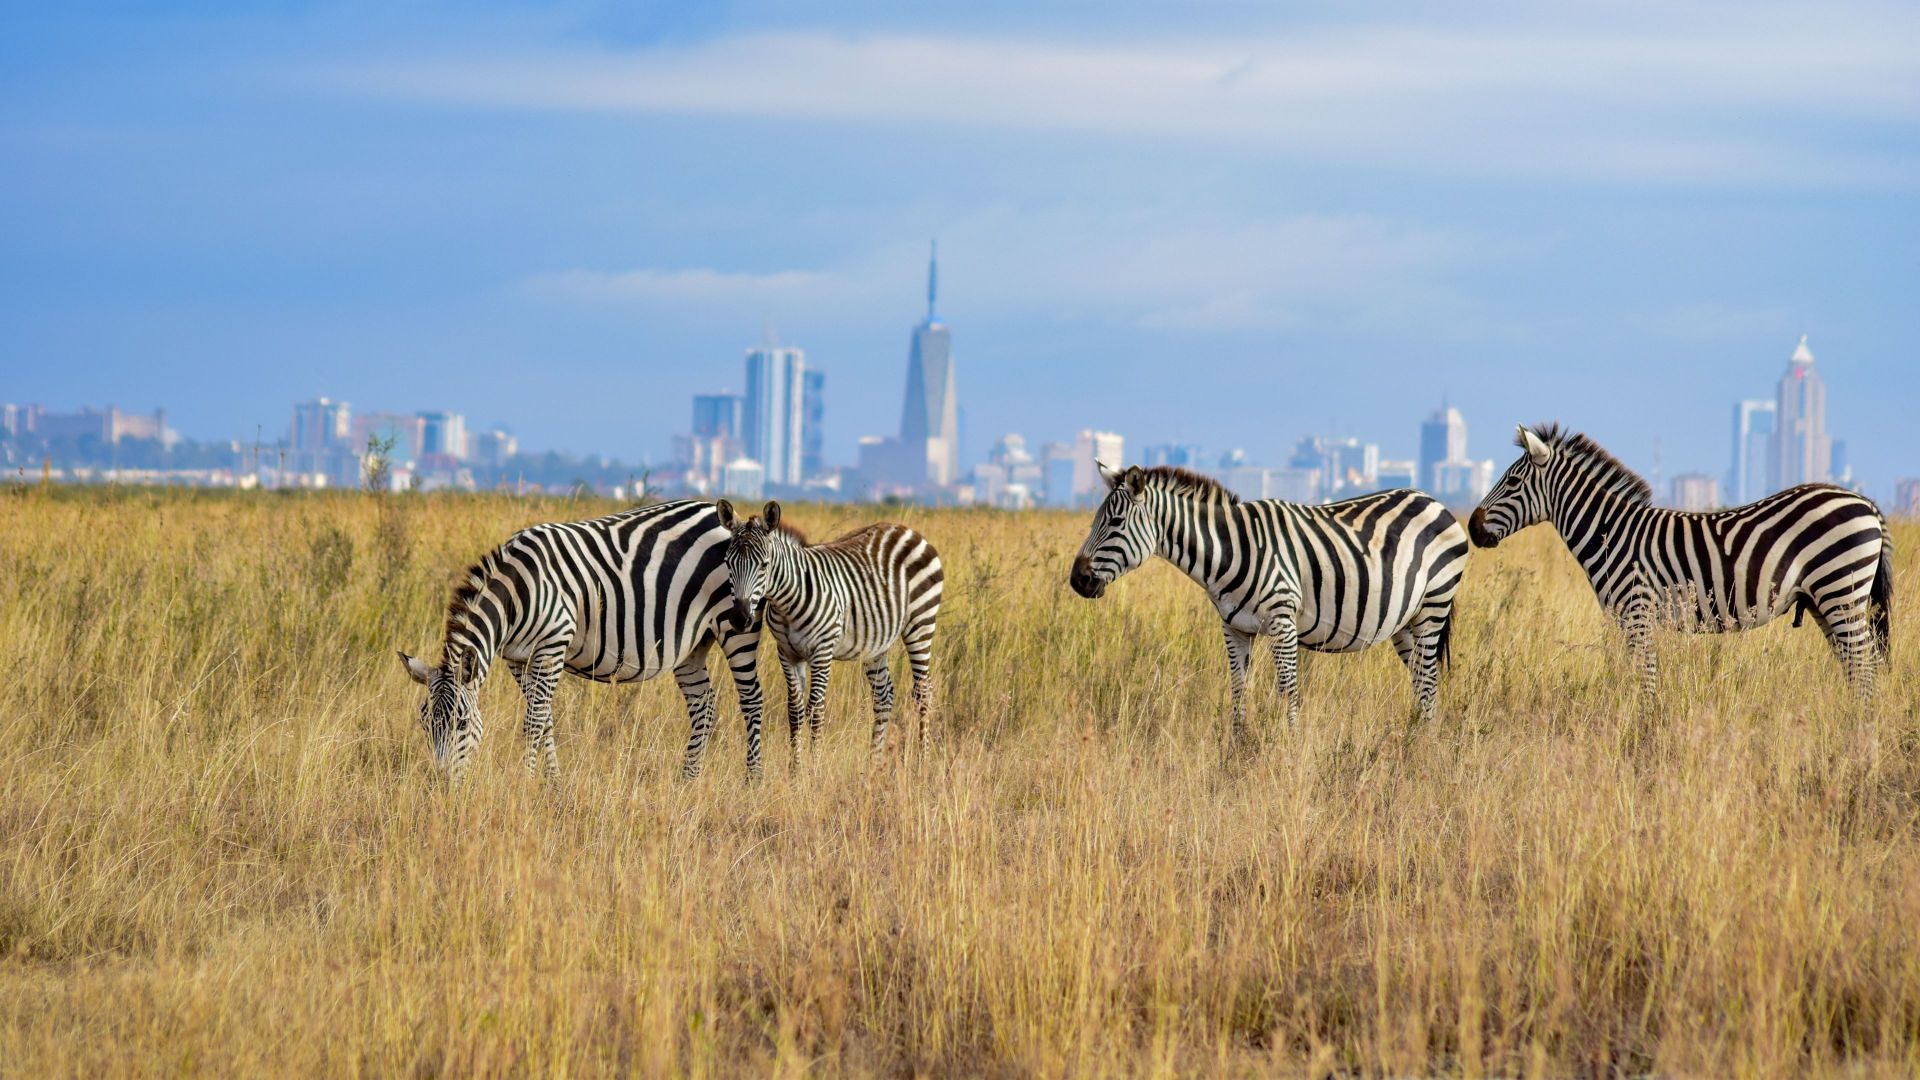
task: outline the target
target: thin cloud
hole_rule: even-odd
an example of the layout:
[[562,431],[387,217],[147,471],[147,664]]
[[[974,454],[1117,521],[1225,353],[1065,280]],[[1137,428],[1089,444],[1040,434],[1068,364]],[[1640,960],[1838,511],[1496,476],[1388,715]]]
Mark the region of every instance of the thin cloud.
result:
[[[1688,19],[1663,8],[1646,10],[1646,26],[1525,27],[1462,32],[1410,26],[1316,30],[1246,39],[1087,44],[1009,38],[791,33],[745,35],[623,52],[576,52],[402,61],[331,72],[328,81],[363,93],[471,107],[788,118],[1188,140],[1225,140],[1305,157],[1450,173],[1610,180],[1849,186],[1912,182],[1916,174],[1913,152],[1883,143],[1912,138],[1920,103],[1920,15],[1904,9],[1768,9]],[[1822,121],[1845,121],[1864,142],[1836,144],[1822,129]]]

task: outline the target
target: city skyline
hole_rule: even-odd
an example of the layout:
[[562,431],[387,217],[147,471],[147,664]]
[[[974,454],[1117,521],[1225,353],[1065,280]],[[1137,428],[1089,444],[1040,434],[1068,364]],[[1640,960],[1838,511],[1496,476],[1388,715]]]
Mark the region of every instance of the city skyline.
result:
[[526,445],[664,461],[691,393],[739,384],[738,350],[769,322],[833,377],[822,454],[843,462],[900,407],[901,313],[915,311],[927,236],[941,237],[941,316],[960,328],[971,461],[1002,432],[1115,428],[1141,444],[1200,441],[1282,461],[1299,432],[1362,437],[1448,401],[1476,420],[1473,458],[1500,457],[1509,424],[1554,419],[1592,434],[1641,469],[1724,471],[1729,401],[1768,396],[1782,349],[1810,332],[1853,470],[1877,496],[1920,458],[1906,403],[1918,398],[1916,272],[1899,228],[1920,179],[1918,12],[1876,5],[1617,8],[1466,5],[1446,12],[1114,6],[1098,20],[1033,6],[720,5],[701,9],[370,8],[323,3],[237,19],[187,3],[129,18],[109,8],[49,6],[14,12],[0,49],[10,90],[0,101],[2,393],[13,400],[171,407],[174,426],[203,438],[280,425],[285,403],[323,393],[357,401],[421,402],[512,425]]

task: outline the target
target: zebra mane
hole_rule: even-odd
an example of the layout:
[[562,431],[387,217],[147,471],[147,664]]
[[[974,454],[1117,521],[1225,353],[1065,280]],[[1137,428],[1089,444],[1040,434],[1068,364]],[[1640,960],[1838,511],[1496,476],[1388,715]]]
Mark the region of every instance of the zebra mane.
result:
[[[811,542],[805,532],[797,526],[791,524],[783,517],[781,522],[772,530],[785,534],[799,546],[804,547],[811,546]],[[755,520],[759,520],[764,527],[765,522],[756,515]]]
[[442,667],[452,669],[457,661],[463,666],[471,659],[467,654],[470,650],[463,642],[479,598],[484,591],[488,570],[487,561],[483,560],[469,567],[461,574],[448,602],[443,637]]
[[[1549,445],[1592,464],[1597,472],[1609,481],[1609,488],[1639,504],[1650,504],[1653,497],[1651,485],[1585,434],[1569,432],[1555,421],[1533,426],[1532,432]],[[1515,445],[1525,448],[1524,440],[1516,434]]]
[[1195,496],[1204,499],[1214,499],[1228,503],[1237,503],[1239,498],[1216,479],[1182,467],[1162,465],[1144,469],[1146,477],[1163,479],[1168,490],[1175,494]]

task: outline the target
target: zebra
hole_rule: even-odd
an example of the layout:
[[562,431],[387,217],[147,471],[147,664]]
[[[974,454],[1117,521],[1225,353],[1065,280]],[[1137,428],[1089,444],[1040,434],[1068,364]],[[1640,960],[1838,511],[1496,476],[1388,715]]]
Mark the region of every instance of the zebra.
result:
[[729,535],[712,503],[684,500],[638,507],[592,520],[534,525],[516,532],[463,573],[448,606],[441,663],[435,667],[402,651],[399,656],[409,676],[429,689],[418,720],[428,736],[437,770],[458,783],[483,732],[476,694],[496,657],[504,660],[525,696],[526,769],[531,773],[541,755],[550,778],[559,771],[551,718],[552,698],[561,672],[600,682],[644,681],[671,669],[687,706],[692,727],[681,770],[686,779],[696,778],[716,713],[706,661],[717,639],[727,659],[746,726],[748,777],[759,775],[762,698],[756,666],[758,629],[721,625],[733,602],[723,557]]
[[944,585],[944,570],[936,549],[924,536],[903,525],[877,522],[822,544],[810,544],[803,533],[784,519],[778,501],[767,502],[760,515],[741,519],[729,502],[719,502],[719,519],[732,533],[724,556],[734,588],[737,625],[752,625],[764,609],[786,681],[791,758],[797,766],[801,723],[806,718],[810,745],[818,743],[833,660],[863,660],[872,694],[874,717],[870,748],[875,754],[883,750],[894,706],[894,690],[886,657],[895,643],[903,643],[912,673],[911,701],[925,741],[934,688],[930,657]]
[[1233,744],[1248,742],[1245,714],[1246,674],[1255,635],[1269,635],[1290,726],[1299,717],[1298,648],[1351,653],[1389,639],[1411,675],[1418,718],[1424,723],[1434,716],[1439,672],[1448,659],[1453,599],[1463,576],[1469,545],[1462,527],[1438,500],[1410,488],[1384,491],[1325,505],[1304,505],[1275,500],[1242,501],[1214,479],[1175,467],[1113,469],[1097,465],[1109,490],[1072,565],[1070,585],[1081,597],[1099,598],[1113,581],[1155,555],[1166,558],[1206,590],[1221,618],[1230,671]]
[[1891,658],[1892,543],[1885,519],[1871,500],[1833,484],[1801,484],[1741,507],[1702,513],[1655,508],[1650,486],[1587,436],[1551,424],[1517,428],[1516,443],[1523,451],[1469,518],[1474,543],[1488,549],[1524,527],[1550,521],[1588,576],[1600,604],[1620,625],[1639,676],[1642,706],[1651,706],[1657,695],[1657,661],[1652,637],[1657,624],[1690,631],[1717,632],[1755,628],[1793,609],[1796,627],[1810,612],[1829,641],[1852,687],[1864,699],[1872,697],[1876,661]]

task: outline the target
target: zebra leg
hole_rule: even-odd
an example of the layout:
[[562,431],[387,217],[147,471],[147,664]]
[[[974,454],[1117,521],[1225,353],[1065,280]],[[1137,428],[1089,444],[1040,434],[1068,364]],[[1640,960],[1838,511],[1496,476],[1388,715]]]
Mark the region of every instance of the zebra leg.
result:
[[1421,724],[1431,723],[1436,713],[1437,691],[1440,664],[1439,649],[1441,636],[1445,629],[1445,621],[1420,623],[1417,627],[1405,628],[1393,636],[1394,648],[1411,674],[1416,719]]
[[526,740],[525,767],[529,775],[535,773],[537,760],[544,754],[546,775],[550,778],[558,774],[557,753],[552,730],[551,703],[562,669],[562,654],[556,651],[539,654],[528,663],[509,663],[509,669],[519,684],[526,702],[526,713],[523,725],[523,734]]
[[674,670],[676,682],[686,702],[690,723],[690,734],[683,761],[682,778],[691,781],[700,774],[705,747],[714,722],[715,709],[707,662],[712,639],[708,639],[693,650]]
[[807,711],[810,750],[816,749],[824,717],[832,663],[832,652],[823,650],[810,658],[807,684]]
[[912,680],[911,694],[912,706],[918,718],[919,735],[923,745],[929,741],[931,734],[931,717],[934,695],[934,681],[931,671],[931,651],[935,628],[930,621],[909,629],[905,640]]
[[1237,630],[1229,624],[1223,623],[1223,632],[1229,661],[1232,704],[1230,745],[1235,748],[1243,746],[1247,740],[1247,729],[1245,719],[1245,693],[1248,665],[1253,640],[1250,635]]
[[800,734],[805,712],[804,696],[806,684],[804,667],[797,661],[782,655],[780,661],[785,683],[789,729],[790,759],[790,769],[798,769],[801,750],[800,745]]
[[1272,650],[1278,678],[1278,688],[1285,701],[1286,719],[1290,730],[1298,725],[1301,691],[1299,678],[1301,653],[1299,647],[1297,626],[1292,616],[1282,615],[1276,621]]
[[1619,621],[1626,640],[1630,663],[1638,675],[1640,708],[1644,718],[1651,715],[1657,702],[1658,682],[1658,664],[1654,638],[1655,604],[1650,596],[1636,594],[1623,608]]
[[762,773],[761,745],[763,698],[759,677],[759,633],[734,633],[725,638],[723,649],[734,685],[744,724],[746,741],[746,769],[749,780],[757,780]]
[[874,713],[874,721],[870,749],[876,756],[885,749],[887,731],[894,708],[895,694],[886,656],[882,654],[869,660],[866,667],[866,674],[871,687]]

